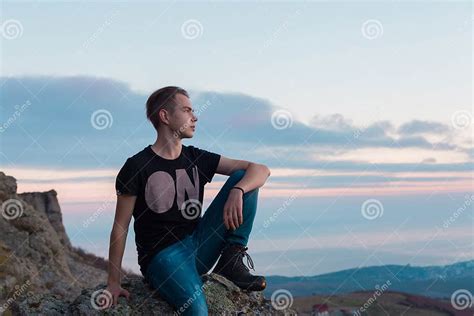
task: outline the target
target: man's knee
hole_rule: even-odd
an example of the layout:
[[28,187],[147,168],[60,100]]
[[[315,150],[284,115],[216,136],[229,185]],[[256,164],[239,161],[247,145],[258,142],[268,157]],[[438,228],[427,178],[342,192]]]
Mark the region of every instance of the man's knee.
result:
[[233,185],[238,182],[244,177],[246,170],[242,169],[239,169],[235,171],[229,176],[228,182],[229,181],[233,182]]

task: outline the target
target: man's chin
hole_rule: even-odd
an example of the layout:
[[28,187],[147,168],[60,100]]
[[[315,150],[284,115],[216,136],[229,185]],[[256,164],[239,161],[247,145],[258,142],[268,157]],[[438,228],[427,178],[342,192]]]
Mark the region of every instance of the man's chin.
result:
[[175,137],[179,137],[181,139],[192,138],[194,135],[194,131],[183,131],[185,132],[177,133],[176,132]]

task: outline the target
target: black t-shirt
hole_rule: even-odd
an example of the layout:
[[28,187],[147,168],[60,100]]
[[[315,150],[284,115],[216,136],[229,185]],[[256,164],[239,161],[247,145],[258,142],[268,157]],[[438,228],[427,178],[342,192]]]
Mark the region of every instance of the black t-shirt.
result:
[[182,151],[178,158],[171,160],[160,157],[152,149],[150,144],[143,150],[128,158],[117,175],[115,185],[117,195],[126,194],[136,195],[137,199],[133,210],[135,239],[138,255],[138,261],[142,275],[145,275],[147,266],[154,255],[164,248],[182,239],[193,231],[200,220],[203,200],[204,185],[212,180],[217,168],[221,155],[195,147],[182,145]]

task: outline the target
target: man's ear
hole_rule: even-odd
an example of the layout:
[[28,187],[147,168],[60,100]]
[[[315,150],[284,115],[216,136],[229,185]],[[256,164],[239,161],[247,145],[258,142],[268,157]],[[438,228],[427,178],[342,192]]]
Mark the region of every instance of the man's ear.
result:
[[168,125],[169,123],[169,112],[165,109],[160,109],[158,113],[160,121],[165,124]]

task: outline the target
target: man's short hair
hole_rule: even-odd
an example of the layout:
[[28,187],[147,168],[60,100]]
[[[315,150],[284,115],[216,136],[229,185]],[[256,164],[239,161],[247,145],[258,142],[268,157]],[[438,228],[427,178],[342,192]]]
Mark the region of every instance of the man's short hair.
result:
[[178,93],[183,95],[189,98],[188,92],[180,87],[174,86],[168,86],[159,89],[152,93],[149,97],[146,103],[146,113],[147,117],[156,129],[157,131],[161,122],[158,114],[160,109],[165,109],[173,113],[177,104],[175,97]]

